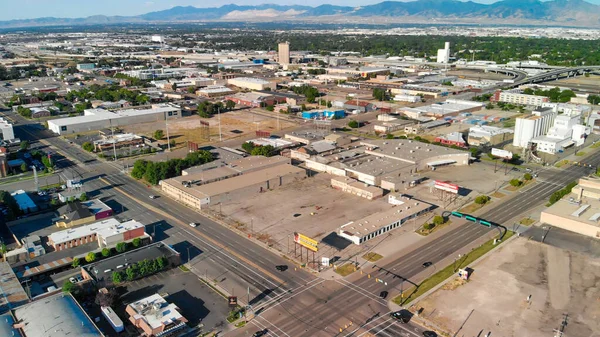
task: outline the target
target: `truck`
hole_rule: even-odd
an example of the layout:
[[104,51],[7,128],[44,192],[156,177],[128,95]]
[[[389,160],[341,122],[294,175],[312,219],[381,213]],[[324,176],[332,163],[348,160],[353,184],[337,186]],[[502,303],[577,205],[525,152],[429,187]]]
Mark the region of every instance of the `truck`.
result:
[[123,331],[124,330],[124,326],[122,321],[118,316],[113,310],[111,307],[102,306],[101,309],[103,315],[107,320],[116,332],[119,333]]

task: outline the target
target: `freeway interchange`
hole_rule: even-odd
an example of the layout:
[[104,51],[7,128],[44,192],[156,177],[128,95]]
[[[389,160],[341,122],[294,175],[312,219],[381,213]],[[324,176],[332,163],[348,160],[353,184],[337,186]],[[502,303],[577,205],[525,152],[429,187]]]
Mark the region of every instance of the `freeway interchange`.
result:
[[[289,261],[256,242],[245,238],[228,228],[166,197],[149,199],[148,194],[156,194],[147,186],[127,176],[117,163],[100,161],[87,152],[15,115],[19,121],[14,130],[20,138],[32,142],[43,142],[69,159],[71,163],[63,164],[63,170],[72,170],[93,188],[107,190],[127,211],[126,215],[148,224],[156,240],[164,240],[176,248],[198,278],[222,280],[222,290],[230,294],[237,294],[242,304],[251,303],[255,316],[246,327],[227,332],[230,336],[248,336],[258,330],[267,330],[267,335],[292,337],[311,336],[422,336],[427,329],[413,322],[401,324],[388,315],[396,309],[391,309],[388,300],[421,281],[452,262],[453,258],[474,244],[495,236],[495,229],[470,222],[458,221],[451,229],[439,232],[415,246],[408,247],[397,256],[386,258],[376,265],[369,263],[361,266],[361,271],[344,278],[312,274],[300,268],[290,268],[284,272],[277,271],[275,266],[289,264]],[[478,216],[510,228],[511,221],[542,203],[556,190],[590,172],[591,168],[574,166],[566,170],[546,170],[540,176],[537,183]],[[600,165],[600,152],[588,156],[587,162],[593,166]],[[391,295],[386,300],[379,295],[384,291]],[[200,223],[197,228],[189,227],[190,222]],[[423,262],[431,262],[431,266],[424,267]]]

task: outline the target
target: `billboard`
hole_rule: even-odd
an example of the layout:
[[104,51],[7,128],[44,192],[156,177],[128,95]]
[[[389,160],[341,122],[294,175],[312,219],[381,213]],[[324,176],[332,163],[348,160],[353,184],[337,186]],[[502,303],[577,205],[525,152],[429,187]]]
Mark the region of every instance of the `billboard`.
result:
[[494,148],[492,148],[491,153],[493,156],[508,160],[512,159],[513,155],[512,152],[500,149]]
[[434,186],[437,189],[443,190],[451,193],[458,194],[459,190],[460,187],[458,185],[449,183],[450,182],[445,182],[437,180],[436,179]]
[[238,301],[237,296],[229,296],[228,298],[228,302],[230,307],[236,307],[238,305]]
[[299,244],[303,246],[312,251],[317,252],[318,250],[318,243],[317,241],[299,233],[295,232],[294,235],[294,242]]

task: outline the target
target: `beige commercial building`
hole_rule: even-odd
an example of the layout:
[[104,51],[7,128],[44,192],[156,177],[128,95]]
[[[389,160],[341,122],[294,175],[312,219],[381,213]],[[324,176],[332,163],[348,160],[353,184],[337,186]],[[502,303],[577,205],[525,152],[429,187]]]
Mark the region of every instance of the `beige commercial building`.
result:
[[274,160],[266,160],[263,156],[261,161],[252,160],[244,164],[243,160],[238,161],[239,165],[231,163],[227,166],[161,181],[161,186],[163,193],[177,201],[193,208],[200,209],[219,203],[229,202],[241,198],[252,197],[253,195],[275,189],[306,177],[306,171],[302,169],[289,164],[289,159],[282,160],[278,158]]
[[578,185],[572,189],[572,194],[560,200],[553,205],[542,212],[540,220],[543,223],[588,236],[596,238],[600,238],[600,179],[588,178],[581,178]]
[[288,41],[281,43],[278,44],[278,61],[280,65],[286,66],[290,64],[290,46]]
[[362,183],[354,179],[346,177],[335,177],[331,179],[331,186],[334,188],[342,191],[348,193],[371,200],[378,198],[383,196],[383,190],[377,187]]
[[246,77],[238,77],[227,80],[227,84],[241,88],[259,91],[268,89],[272,90],[276,88],[276,83],[272,82],[258,78]]

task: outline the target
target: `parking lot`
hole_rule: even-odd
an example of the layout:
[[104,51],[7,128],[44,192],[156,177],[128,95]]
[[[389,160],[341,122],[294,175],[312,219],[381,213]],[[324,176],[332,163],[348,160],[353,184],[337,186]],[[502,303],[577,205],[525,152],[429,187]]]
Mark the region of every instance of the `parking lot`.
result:
[[[193,327],[203,324],[206,332],[226,325],[226,318],[229,311],[227,300],[216,293],[204,283],[200,281],[196,275],[190,272],[183,272],[179,267],[171,270],[147,277],[130,283],[126,285],[126,292],[120,297],[123,305],[120,309],[124,311],[124,307],[129,303],[134,302],[140,299],[157,293],[162,294],[166,294],[166,300],[171,303],[175,304],[179,307],[182,314],[188,321],[188,326]],[[120,317],[127,318],[126,314]],[[121,312],[117,311],[120,316]]]

